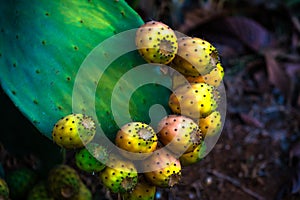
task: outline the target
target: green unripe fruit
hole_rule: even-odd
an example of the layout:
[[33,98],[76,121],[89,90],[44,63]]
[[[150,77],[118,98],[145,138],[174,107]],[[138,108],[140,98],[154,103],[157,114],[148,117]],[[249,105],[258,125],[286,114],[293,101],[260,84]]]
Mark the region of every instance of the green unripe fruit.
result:
[[9,196],[9,189],[7,184],[5,180],[1,178],[0,179],[0,199],[4,200],[8,200]]
[[27,198],[27,200],[54,200],[53,196],[52,198],[48,191],[46,181],[42,181],[33,186],[33,187],[29,192]]
[[25,197],[30,189],[31,189],[36,182],[37,178],[37,174],[32,170],[28,168],[21,168],[10,172],[7,174],[6,181],[10,191],[10,197],[13,199],[20,199],[25,198]]
[[92,200],[92,194],[89,188],[82,182],[80,182],[80,185],[78,194],[68,200]]
[[75,157],[76,164],[78,168],[82,170],[90,173],[99,172],[103,170],[106,166],[105,163],[107,162],[108,158],[108,154],[107,149],[103,146],[96,143],[90,143],[86,145],[86,147],[76,152]]
[[76,170],[67,165],[63,164],[61,164],[56,166],[51,169],[48,175],[48,187],[50,192],[54,198],[59,199],[64,199],[71,198],[77,195],[79,191],[80,185],[81,180]]

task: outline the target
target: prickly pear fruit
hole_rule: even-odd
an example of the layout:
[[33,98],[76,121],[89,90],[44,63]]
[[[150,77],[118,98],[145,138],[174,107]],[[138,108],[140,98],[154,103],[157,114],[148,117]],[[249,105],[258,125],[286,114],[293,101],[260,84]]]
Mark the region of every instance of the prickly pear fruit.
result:
[[174,73],[172,77],[172,87],[174,90],[180,86],[189,84],[194,83],[205,83],[212,86],[217,87],[219,86],[223,79],[224,75],[224,70],[220,63],[217,63],[215,68],[212,69],[209,73],[202,76],[183,76],[182,74],[178,73]]
[[108,153],[107,148],[99,144],[95,143],[91,143],[87,144],[85,148],[83,148],[76,152],[75,157],[76,166],[80,169],[87,172],[91,173],[103,171],[102,170],[106,167],[105,163],[107,162],[108,158]]
[[158,127],[158,135],[159,141],[165,145],[171,151],[177,155],[193,151],[200,143],[202,139],[202,135],[197,123],[195,123],[192,119],[185,116],[179,115],[169,115],[160,120]]
[[214,87],[209,85],[205,83],[196,83],[192,84],[183,85],[177,88],[170,96],[169,101],[169,105],[171,109],[175,114],[179,114],[187,116],[193,119],[198,119],[199,117],[203,117],[208,115],[217,108],[217,103],[215,99],[214,91]]
[[6,177],[6,182],[9,188],[10,196],[13,199],[24,199],[29,191],[35,184],[38,178],[36,172],[31,169],[27,168],[18,168],[20,169],[16,169],[8,173]]
[[[134,160],[144,159],[145,158],[150,155],[149,153],[153,152],[156,149],[157,145],[157,136],[154,130],[150,125],[140,122],[130,122],[121,127],[121,128],[118,132],[115,141],[116,145],[120,148],[127,151],[121,151],[122,155],[127,158]],[[133,155],[127,152],[138,153],[140,154]]]
[[113,154],[111,154],[107,166],[100,174],[100,179],[102,182],[104,186],[105,186],[113,192],[116,193],[123,193],[131,190],[136,186],[138,178],[138,173],[136,168],[132,162],[123,158],[120,157]]
[[139,178],[137,185],[135,186],[133,190],[128,192],[124,193],[123,198],[125,200],[154,200],[156,192],[156,187],[157,186],[151,185],[143,178]]
[[223,79],[224,75],[224,70],[220,63],[217,63],[215,68],[212,69],[209,73],[202,76],[187,76],[186,79],[187,79],[189,83],[206,83],[215,87],[218,87]]
[[171,67],[172,67],[181,73],[185,75],[192,76],[199,76],[204,75],[210,72],[216,65],[219,61],[219,57],[216,48],[206,41],[202,39],[193,37],[182,37],[178,39],[178,51],[172,63]]
[[69,166],[64,164],[59,164],[61,165],[54,166],[50,171],[48,175],[48,179],[47,182],[49,190],[53,197],[57,199],[66,199],[71,198],[77,195],[79,191],[80,185],[81,180],[76,170]]
[[222,123],[221,119],[221,115],[219,111],[215,111],[211,113],[211,114],[204,118],[200,118],[199,121],[199,126],[202,132],[204,137],[209,136],[213,136],[220,132],[221,127]]
[[218,87],[223,79],[224,75],[224,70],[221,64],[222,63],[217,63],[215,68],[212,69],[208,74],[204,75],[203,76],[204,82],[215,87]]
[[27,198],[27,200],[54,200],[53,196],[52,198],[48,191],[46,181],[41,181],[34,185],[30,191],[29,192]]
[[179,159],[182,166],[186,166],[194,164],[200,161],[203,157],[205,153],[206,149],[205,143],[203,142],[197,146],[192,152],[186,153],[180,156]]
[[163,23],[155,21],[149,21],[143,25],[137,30],[136,35],[136,45],[139,52],[146,61],[150,63],[154,63],[167,64],[172,61],[176,54],[178,49],[177,38],[174,31],[170,27]]
[[77,194],[73,197],[68,200],[92,200],[92,193],[88,187],[81,181],[79,186],[79,190],[78,194]]
[[84,114],[71,114],[62,118],[57,122],[53,128],[52,134],[53,140],[55,143],[62,147],[70,149],[71,148],[80,148],[82,147],[91,141],[94,137],[96,133],[96,129],[95,122],[91,117]]
[[159,187],[165,188],[172,187],[177,184],[178,184],[181,179],[181,165],[179,160],[169,151],[164,148],[163,148],[156,150],[151,156],[146,159],[145,160],[142,164],[144,170],[144,174],[147,180],[148,181],[152,184]]
[[7,184],[5,180],[1,178],[0,179],[0,199],[4,200],[8,200],[9,196],[9,189]]

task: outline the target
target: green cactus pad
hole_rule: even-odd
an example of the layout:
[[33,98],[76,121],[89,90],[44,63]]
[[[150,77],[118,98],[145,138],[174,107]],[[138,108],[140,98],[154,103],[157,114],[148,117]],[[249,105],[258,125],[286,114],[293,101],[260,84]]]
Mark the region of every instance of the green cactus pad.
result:
[[[111,107],[112,93],[116,84],[127,71],[145,62],[137,51],[129,52],[110,63],[107,69],[105,65],[108,61],[120,47],[118,44],[110,45],[108,49],[102,49],[99,53],[101,60],[97,59],[91,64],[91,68],[84,77],[84,82],[76,83],[76,79],[80,68],[85,59],[95,47],[106,39],[124,31],[140,27],[144,22],[136,12],[123,0],[97,0],[93,1],[85,0],[71,1],[55,0],[51,1],[43,0],[33,0],[28,3],[27,1],[15,0],[10,1],[0,0],[0,64],[1,68],[0,83],[4,90],[18,108],[37,128],[41,133],[51,139],[52,126],[62,117],[74,112],[72,106],[76,108],[78,113],[84,113],[89,115],[88,111],[94,109],[103,132],[113,141],[118,127],[115,121]],[[133,93],[129,103],[129,112],[133,119],[137,121],[149,122],[151,120],[148,113],[152,105],[159,104],[168,109],[167,103],[169,94],[169,90],[162,86],[155,84],[149,84],[141,87]],[[158,66],[153,66],[144,74],[163,77]],[[77,101],[74,106],[73,98],[74,84],[82,99]],[[117,98],[118,106],[126,108],[128,102]],[[134,34],[126,39],[128,45],[134,45]],[[122,87],[133,88],[132,83],[124,81]],[[103,72],[101,78],[96,75]],[[166,76],[166,83],[170,82]],[[90,87],[96,87],[95,91]],[[95,105],[88,103],[92,101]],[[133,77],[143,79],[143,77]],[[123,88],[118,88],[121,92]]]

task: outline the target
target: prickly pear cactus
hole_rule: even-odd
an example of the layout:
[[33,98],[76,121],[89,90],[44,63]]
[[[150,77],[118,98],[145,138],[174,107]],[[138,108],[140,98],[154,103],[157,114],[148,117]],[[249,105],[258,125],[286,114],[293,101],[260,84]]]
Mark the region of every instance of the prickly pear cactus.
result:
[[[98,53],[104,58],[99,62],[90,63],[91,69],[86,74],[83,81],[74,87],[77,76],[81,65],[89,53],[100,43],[110,37],[127,30],[140,27],[144,23],[138,14],[123,0],[97,0],[93,1],[83,0],[74,1],[70,0],[55,0],[51,1],[43,0],[33,0],[28,3],[27,1],[15,0],[10,1],[0,0],[0,64],[1,68],[0,83],[4,90],[20,110],[37,128],[41,133],[50,138],[52,127],[58,119],[73,112],[73,92],[76,88],[82,99],[76,102],[76,112],[85,113],[96,108],[96,115],[103,131],[112,140],[118,128],[113,116],[111,106],[111,98],[114,87],[122,75],[134,67],[146,63],[136,50],[120,57],[109,64],[108,69],[104,64],[120,46],[112,44],[109,49],[103,49]],[[143,86],[133,94],[130,103],[130,115],[136,120],[148,122],[150,118],[148,114],[149,108],[154,104],[167,105],[169,92],[166,88],[155,84]],[[147,73],[159,76],[163,76],[157,67],[152,67]],[[134,44],[134,33],[131,38],[126,39],[129,46]],[[121,108],[122,104],[126,105],[129,103],[116,99]],[[95,91],[89,89],[91,85],[96,87]],[[129,89],[132,85],[129,81],[126,85]],[[102,73],[101,78],[93,75]]]

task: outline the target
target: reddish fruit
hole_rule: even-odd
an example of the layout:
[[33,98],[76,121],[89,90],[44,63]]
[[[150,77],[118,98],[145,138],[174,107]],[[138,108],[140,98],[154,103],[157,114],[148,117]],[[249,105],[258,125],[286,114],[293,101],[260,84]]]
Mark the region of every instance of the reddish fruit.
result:
[[191,119],[185,116],[179,115],[169,115],[160,120],[158,127],[158,135],[159,141],[163,143],[168,149],[177,155],[182,155],[181,154],[193,151],[195,147],[199,145],[201,141],[202,137],[201,131],[196,123]]

